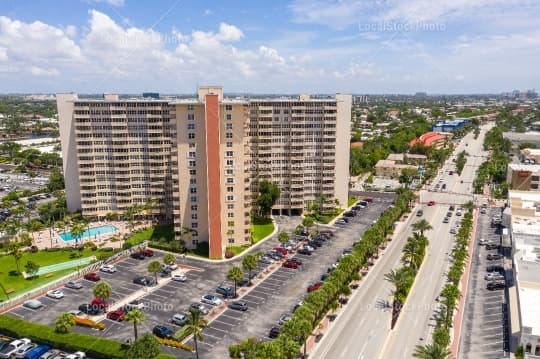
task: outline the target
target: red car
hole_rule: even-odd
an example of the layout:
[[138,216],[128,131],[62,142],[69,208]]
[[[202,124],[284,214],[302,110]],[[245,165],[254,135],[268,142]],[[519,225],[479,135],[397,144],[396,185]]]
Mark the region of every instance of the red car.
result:
[[310,292],[316,291],[316,290],[320,289],[323,283],[321,282],[317,282],[317,283],[310,285],[307,289],[308,294]]
[[298,263],[294,261],[288,260],[284,262],[282,266],[286,268],[298,269]]
[[279,247],[275,247],[274,250],[282,254],[282,255],[286,255],[288,254],[288,250],[285,248]]
[[435,201],[434,200],[430,200],[427,204],[428,206],[432,206],[435,205]]
[[107,314],[107,318],[111,320],[118,321],[123,321],[126,313],[125,311],[121,309],[117,309],[117,310],[110,312]]
[[335,236],[334,235],[334,232],[331,230],[320,230],[319,233],[321,234],[325,234],[330,236],[331,237]]
[[146,249],[142,251],[146,257],[153,257],[154,253],[153,250],[149,249]]
[[453,171],[449,171],[449,175],[453,175]]
[[373,198],[371,197],[367,197],[363,199],[365,202],[371,203],[373,202]]
[[95,282],[100,281],[101,278],[100,277],[97,273],[93,272],[91,272],[84,275],[84,279]]
[[100,309],[104,309],[106,310],[109,306],[109,302],[105,300],[97,298],[95,298],[91,301],[91,305],[95,308]]

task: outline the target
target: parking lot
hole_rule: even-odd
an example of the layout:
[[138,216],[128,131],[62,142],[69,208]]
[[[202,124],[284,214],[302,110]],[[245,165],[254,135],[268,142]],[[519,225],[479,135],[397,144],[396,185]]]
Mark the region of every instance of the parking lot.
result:
[[[501,253],[498,249],[487,250],[485,245],[479,245],[479,239],[490,240],[496,244],[500,244],[500,229],[491,226],[490,221],[493,215],[500,212],[500,208],[490,208],[486,214],[479,214],[475,247],[474,247],[467,295],[459,351],[459,358],[505,358],[505,351],[509,351],[508,328],[508,312],[505,289],[488,290],[485,275],[487,274],[486,267],[490,265],[503,265],[503,260],[488,260],[487,255],[491,253]],[[506,279],[510,279],[512,271],[507,269]]]
[[[296,304],[306,293],[307,286],[320,280],[323,273],[340,258],[344,249],[350,247],[393,201],[391,196],[386,194],[376,199],[347,225],[333,226],[335,236],[327,241],[310,256],[295,255],[304,262],[298,269],[283,268],[278,263],[270,265],[275,271],[263,279],[255,279],[257,285],[250,288],[250,292],[241,297],[249,304],[249,311],[243,312],[222,308],[226,309],[217,316],[215,311],[206,317],[212,322],[204,331],[204,339],[199,345],[202,358],[226,357],[228,346],[249,337],[266,338],[271,327],[275,325],[282,315],[290,313]],[[139,333],[151,332],[154,325],[166,325],[176,331],[181,328],[170,323],[172,316],[177,313],[188,313],[190,303],[199,302],[203,294],[215,294],[216,287],[226,280],[226,273],[232,264],[241,265],[242,257],[227,263],[203,262],[195,259],[178,257],[178,262],[182,270],[187,270],[187,282],[175,282],[168,279],[157,288],[146,288],[133,283],[134,276],[149,275],[147,268],[151,260],[162,260],[163,254],[156,250],[154,257],[143,260],[128,258],[116,264],[117,272],[109,273],[99,272],[100,277],[111,285],[113,292],[109,301],[111,305],[128,297],[141,300],[145,303],[145,322],[139,326]],[[12,309],[8,314],[30,321],[52,326],[60,313],[74,311],[82,304],[89,303],[93,298],[92,289],[95,283],[81,278],[82,288],[78,290],[67,288],[61,288],[66,296],[62,299],[38,298],[43,304],[42,308],[34,310],[21,306]],[[75,327],[74,331],[115,339],[123,342],[133,338],[133,325],[129,323],[103,319],[106,329],[101,331],[80,327]],[[280,229],[291,233],[301,221],[301,217],[278,217],[277,221]],[[253,252],[265,252],[279,245],[277,235],[253,249]],[[165,351],[178,357],[189,357],[188,353],[172,348],[164,348]],[[269,271],[268,265],[260,264],[255,272]],[[241,288],[240,293],[245,293],[246,288]]]
[[[280,267],[267,277],[247,294],[241,298],[248,302],[249,310],[243,314],[229,309],[211,323],[208,328],[203,331],[204,341],[199,344],[200,358],[219,358],[227,356],[229,345],[234,344],[250,337],[268,341],[268,335],[271,328],[278,325],[279,318],[283,315],[291,314],[294,307],[306,294],[308,285],[321,281],[321,275],[327,272],[328,268],[340,258],[345,248],[349,248],[392,202],[393,198],[386,193],[363,210],[346,225],[334,226],[334,237],[328,240],[310,256],[296,254],[294,257],[301,259],[303,263],[298,269],[292,269]],[[276,263],[269,266],[277,266]]]

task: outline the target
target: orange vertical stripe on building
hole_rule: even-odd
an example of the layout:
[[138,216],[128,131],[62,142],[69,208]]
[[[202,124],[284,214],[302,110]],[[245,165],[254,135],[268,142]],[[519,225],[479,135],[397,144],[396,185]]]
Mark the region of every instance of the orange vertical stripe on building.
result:
[[218,95],[210,94],[205,96],[205,109],[206,129],[207,163],[208,215],[209,237],[209,254],[210,258],[222,258],[221,218],[220,164],[220,137],[219,108]]

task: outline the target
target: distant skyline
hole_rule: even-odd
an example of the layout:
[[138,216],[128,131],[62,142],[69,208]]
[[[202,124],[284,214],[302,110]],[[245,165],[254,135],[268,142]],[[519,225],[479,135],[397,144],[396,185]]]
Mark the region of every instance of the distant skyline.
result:
[[456,94],[497,93],[538,88],[540,53],[540,2],[533,0],[370,0],[363,1],[279,0],[270,2],[157,0],[153,1],[117,0],[5,0],[0,3],[0,93],[108,92],[125,93],[157,92],[178,94],[193,93],[198,85],[209,84],[222,85],[227,93],[346,93]]

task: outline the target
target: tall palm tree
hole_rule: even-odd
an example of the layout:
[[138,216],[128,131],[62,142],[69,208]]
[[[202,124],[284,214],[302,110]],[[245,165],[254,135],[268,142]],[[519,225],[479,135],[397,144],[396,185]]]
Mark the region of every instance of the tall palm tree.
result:
[[415,231],[419,231],[421,236],[424,236],[424,232],[433,229],[433,228],[429,222],[425,219],[422,219],[422,220],[415,222],[412,226],[413,230]]
[[251,273],[258,265],[258,259],[256,255],[254,254],[248,254],[243,258],[242,263],[242,265],[244,269],[248,271],[249,283],[250,287],[252,285],[251,280],[252,278]]
[[112,292],[112,288],[109,283],[108,283],[104,281],[100,281],[95,285],[93,289],[93,293],[94,297],[103,301],[105,301],[111,296]]
[[445,359],[450,358],[451,353],[448,348],[436,343],[431,344],[423,345],[417,345],[413,354],[413,358],[428,359]]
[[175,334],[175,337],[180,338],[184,338],[189,335],[193,335],[194,342],[195,346],[196,358],[199,359],[198,350],[198,341],[203,341],[204,339],[202,332],[203,328],[207,327],[207,321],[202,317],[201,312],[197,310],[191,309],[189,314],[187,323],[185,325],[180,331]]
[[234,283],[234,298],[238,297],[237,296],[237,282],[243,279],[244,275],[243,269],[238,266],[234,265],[233,264],[228,271],[227,275],[227,279],[233,281]]
[[125,321],[132,323],[133,323],[134,333],[134,337],[136,341],[138,338],[138,330],[137,326],[145,321],[145,315],[143,311],[139,309],[135,309],[128,311],[125,316]]

